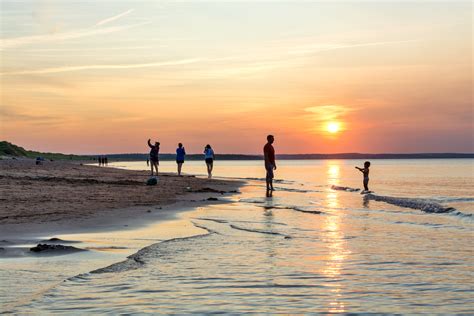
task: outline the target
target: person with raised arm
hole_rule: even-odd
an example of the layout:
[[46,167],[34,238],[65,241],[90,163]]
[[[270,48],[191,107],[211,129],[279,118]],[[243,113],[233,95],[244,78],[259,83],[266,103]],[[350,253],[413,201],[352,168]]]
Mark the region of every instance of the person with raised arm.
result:
[[364,164],[364,168],[356,167],[354,167],[363,173],[363,181],[364,191],[361,193],[365,193],[370,192],[368,187],[369,179],[369,172],[370,172],[369,168],[371,164],[368,160]]
[[159,142],[155,142],[154,145],[151,143],[151,139],[148,139],[148,145],[150,148],[150,160],[151,172],[151,176],[153,176],[153,172],[155,168],[156,174],[156,176],[158,176],[159,156],[159,152],[160,144]]

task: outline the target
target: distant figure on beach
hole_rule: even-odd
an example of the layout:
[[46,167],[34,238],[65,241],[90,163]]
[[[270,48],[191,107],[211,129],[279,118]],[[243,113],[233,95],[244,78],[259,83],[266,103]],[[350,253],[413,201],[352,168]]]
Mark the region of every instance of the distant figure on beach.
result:
[[148,167],[149,165],[149,159],[148,157],[146,161],[147,165]]
[[148,145],[150,148],[150,159],[149,157],[151,164],[151,176],[153,176],[153,171],[155,167],[156,175],[158,176],[159,155],[160,142],[155,142],[153,146],[151,143],[151,139],[148,139]]
[[207,168],[208,176],[208,178],[212,178],[213,162],[215,158],[214,152],[212,148],[209,144],[207,144],[204,149],[205,160]]
[[273,184],[274,172],[277,168],[275,160],[275,151],[273,146],[274,140],[274,135],[267,135],[267,142],[263,149],[264,155],[266,174],[266,197],[272,197],[272,191],[274,191]]
[[368,160],[364,164],[364,168],[356,167],[354,167],[363,173],[363,179],[364,191],[367,192],[369,191],[368,185],[369,181],[369,168],[371,164]]
[[104,163],[107,167],[108,163],[108,159],[105,155],[104,159]]
[[101,166],[102,164],[102,157],[100,156],[98,156],[98,165]]
[[178,147],[176,150],[176,160],[178,172],[178,176],[181,176],[182,165],[183,165],[185,158],[186,153],[182,143],[180,143],[179,142]]

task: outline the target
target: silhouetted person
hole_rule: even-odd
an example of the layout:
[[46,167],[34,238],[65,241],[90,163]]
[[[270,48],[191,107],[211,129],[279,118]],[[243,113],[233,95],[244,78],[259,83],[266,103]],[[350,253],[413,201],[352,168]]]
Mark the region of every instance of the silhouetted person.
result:
[[98,158],[98,163],[100,167],[102,164],[102,158],[100,155]]
[[212,148],[209,144],[207,144],[204,149],[205,160],[207,168],[208,176],[208,178],[212,178],[213,162],[215,158],[214,152]]
[[151,144],[151,140],[149,138],[148,143],[148,145],[150,148],[151,175],[153,176],[153,171],[155,167],[156,173],[156,175],[158,175],[159,155],[159,149],[160,143],[156,141],[154,145]]
[[371,164],[368,160],[364,164],[364,168],[356,167],[354,167],[363,173],[363,179],[364,191],[369,191],[368,185],[369,181],[369,168]]
[[182,143],[180,143],[179,142],[178,147],[176,150],[176,160],[178,172],[179,177],[181,174],[182,166],[184,162],[186,153]]
[[277,168],[275,160],[275,151],[273,145],[274,139],[274,135],[267,135],[267,142],[263,149],[264,155],[266,174],[266,196],[268,197],[272,196],[272,191],[274,191],[273,184],[274,172]]
[[149,165],[149,159],[148,157],[146,161],[147,165],[148,167]]
[[108,158],[106,157],[104,157],[104,163],[107,167],[108,163]]

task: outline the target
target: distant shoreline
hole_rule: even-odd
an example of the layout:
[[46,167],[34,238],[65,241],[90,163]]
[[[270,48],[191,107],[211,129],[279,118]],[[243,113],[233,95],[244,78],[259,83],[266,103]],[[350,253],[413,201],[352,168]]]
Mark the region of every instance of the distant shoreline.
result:
[[[277,154],[276,158],[282,160],[338,159],[474,159],[474,153],[451,153],[377,153],[373,154],[369,153],[357,153],[313,154]],[[110,159],[122,161],[146,161],[149,157],[149,153],[132,153],[110,154],[101,153],[99,154],[87,154],[81,155],[58,153],[47,153],[27,150],[21,147],[6,141],[0,141],[0,160],[2,156],[20,158],[33,158],[40,157],[51,160],[75,160],[94,161],[100,156],[106,156]],[[253,154],[216,154],[216,159],[221,160],[263,160],[263,155]],[[160,153],[160,160],[165,161],[174,161],[177,156],[173,153]],[[185,160],[203,160],[203,154],[188,154]]]
[[[312,160],[335,159],[474,159],[474,153],[430,153],[408,154],[369,154],[347,153],[342,153],[340,154],[285,154],[277,155],[276,158],[280,160]],[[263,160],[263,156],[259,155],[227,154],[216,154],[216,160],[229,160],[236,161],[240,160],[244,161],[257,160]],[[130,161],[143,161],[148,159],[148,154],[111,154],[109,155],[103,155],[113,160]],[[175,161],[175,154],[164,153],[160,155],[160,160],[165,161]],[[186,156],[186,160],[203,160],[203,154],[190,154]],[[94,159],[100,155],[88,156]]]

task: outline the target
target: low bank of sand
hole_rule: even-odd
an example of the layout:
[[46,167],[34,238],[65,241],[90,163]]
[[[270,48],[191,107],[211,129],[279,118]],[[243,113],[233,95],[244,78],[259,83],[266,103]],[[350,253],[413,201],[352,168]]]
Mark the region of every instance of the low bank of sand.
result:
[[157,186],[147,186],[146,181],[149,177],[149,171],[133,171],[86,165],[75,162],[63,161],[45,162],[41,165],[35,165],[35,160],[25,159],[0,159],[0,227],[1,235],[22,235],[29,232],[48,233],[52,226],[63,231],[71,231],[79,227],[83,228],[92,226],[105,227],[110,223],[145,216],[144,212],[166,212],[173,211],[168,206],[175,203],[182,206],[188,206],[198,202],[206,202],[207,198],[219,196],[223,193],[234,192],[241,183],[236,181],[211,180],[189,176],[180,177],[170,174],[160,174]]

